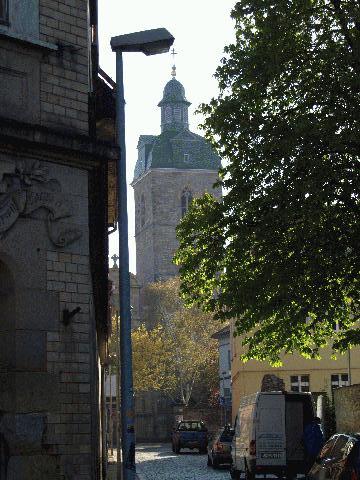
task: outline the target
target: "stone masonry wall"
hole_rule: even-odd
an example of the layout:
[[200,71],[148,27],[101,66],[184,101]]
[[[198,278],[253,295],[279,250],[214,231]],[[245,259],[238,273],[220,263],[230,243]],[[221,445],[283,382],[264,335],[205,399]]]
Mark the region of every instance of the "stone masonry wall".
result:
[[74,316],[69,325],[61,325],[59,331],[47,332],[47,364],[48,372],[57,375],[60,381],[60,390],[59,394],[60,408],[59,414],[50,415],[47,437],[47,443],[53,446],[57,454],[61,454],[60,471],[61,475],[73,475],[84,480],[90,479],[91,427],[90,366],[90,343],[89,332],[91,327],[89,319],[90,309],[90,296],[91,290],[89,274],[89,259],[87,255],[77,255],[55,251],[47,251],[47,291],[55,291],[59,293],[60,313],[66,308],[71,311],[80,306],[81,312]]
[[[137,276],[139,283],[142,284],[177,275],[178,267],[172,263],[172,257],[178,245],[175,229],[181,218],[181,194],[185,188],[189,188],[195,197],[199,197],[206,191],[221,199],[221,190],[211,188],[217,179],[217,171],[195,170],[154,169],[134,184],[136,220],[136,227]],[[139,207],[138,203],[141,195],[145,195],[146,213],[146,222],[142,229],[139,224]]]
[[[28,173],[26,187],[20,182],[16,167],[20,168],[19,158],[0,154],[0,166],[20,188],[16,193],[22,197],[22,206],[28,213],[19,217],[0,238],[0,476],[3,480],[1,462],[6,465],[5,480],[95,480],[96,446],[92,443],[93,436],[97,435],[98,410],[94,400],[96,391],[97,365],[98,354],[92,304],[92,282],[89,270],[88,185],[88,173],[82,169],[23,159],[25,171],[37,173],[37,177]],[[82,309],[65,324],[63,314],[64,310],[72,311],[78,307]],[[69,233],[69,242],[61,245]]]
[[334,398],[337,432],[360,432],[360,384],[339,388],[334,391]]
[[89,30],[88,25],[87,0],[39,0],[40,22],[40,40],[56,44],[60,47],[58,51],[51,53],[43,58],[41,65],[40,89],[41,123],[51,127],[61,127],[73,132],[88,133],[88,102],[89,82],[88,73],[89,65],[88,52]]

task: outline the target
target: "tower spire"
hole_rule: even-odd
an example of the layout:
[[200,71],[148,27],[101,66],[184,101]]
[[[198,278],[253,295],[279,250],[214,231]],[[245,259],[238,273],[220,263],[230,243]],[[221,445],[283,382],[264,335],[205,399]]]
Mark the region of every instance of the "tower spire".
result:
[[176,69],[175,60],[175,56],[177,53],[174,48],[172,48],[171,53],[171,54],[173,58],[174,63],[172,69],[171,75],[174,79],[176,76]]

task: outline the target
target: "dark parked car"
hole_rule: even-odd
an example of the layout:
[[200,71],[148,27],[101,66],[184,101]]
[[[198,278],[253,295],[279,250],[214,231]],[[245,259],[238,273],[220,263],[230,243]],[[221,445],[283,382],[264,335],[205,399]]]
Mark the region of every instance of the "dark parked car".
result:
[[208,441],[208,431],[205,425],[202,421],[198,420],[191,420],[187,421],[182,421],[178,423],[177,427],[173,430],[172,439],[172,449],[174,453],[179,453],[182,448],[199,449],[199,452],[202,454],[206,453],[207,449]]
[[231,445],[234,433],[233,429],[229,427],[225,427],[219,431],[211,442],[208,447],[208,460],[207,464],[215,469],[224,464],[230,465],[232,462],[231,449]]
[[332,436],[324,446],[309,473],[308,478],[312,480],[360,480],[360,434],[346,434],[340,433]]

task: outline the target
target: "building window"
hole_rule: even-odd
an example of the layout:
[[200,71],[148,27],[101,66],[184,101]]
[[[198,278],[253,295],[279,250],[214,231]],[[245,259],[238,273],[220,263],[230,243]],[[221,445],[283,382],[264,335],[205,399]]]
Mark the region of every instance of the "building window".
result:
[[175,121],[180,122],[181,120],[181,108],[179,107],[174,107],[174,117]]
[[185,188],[182,193],[181,200],[181,205],[182,217],[185,215],[188,210],[188,209],[193,198],[191,191],[187,188]]
[[184,155],[184,161],[185,163],[189,163],[190,159],[190,155],[186,153]]
[[0,23],[5,24],[3,23],[8,23],[8,0],[0,0]]
[[143,195],[141,195],[140,206],[140,225],[142,228],[145,224],[146,217],[146,213],[145,196]]
[[296,392],[308,392],[310,391],[309,386],[309,375],[296,375],[290,377],[291,389],[291,391]]
[[227,355],[228,367],[230,371],[231,369],[231,354],[230,350],[231,349],[227,350]]
[[334,332],[340,332],[342,330],[343,326],[342,322],[336,321],[334,321],[333,324],[333,328]]
[[333,389],[349,385],[348,374],[332,374],[331,377],[331,385],[332,389]]

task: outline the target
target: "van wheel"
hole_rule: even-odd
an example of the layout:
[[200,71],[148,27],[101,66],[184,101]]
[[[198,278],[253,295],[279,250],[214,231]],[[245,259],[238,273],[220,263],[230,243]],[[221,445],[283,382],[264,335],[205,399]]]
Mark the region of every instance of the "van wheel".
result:
[[233,480],[240,480],[240,471],[237,470],[232,467],[234,466],[231,466],[230,469],[230,475]]

